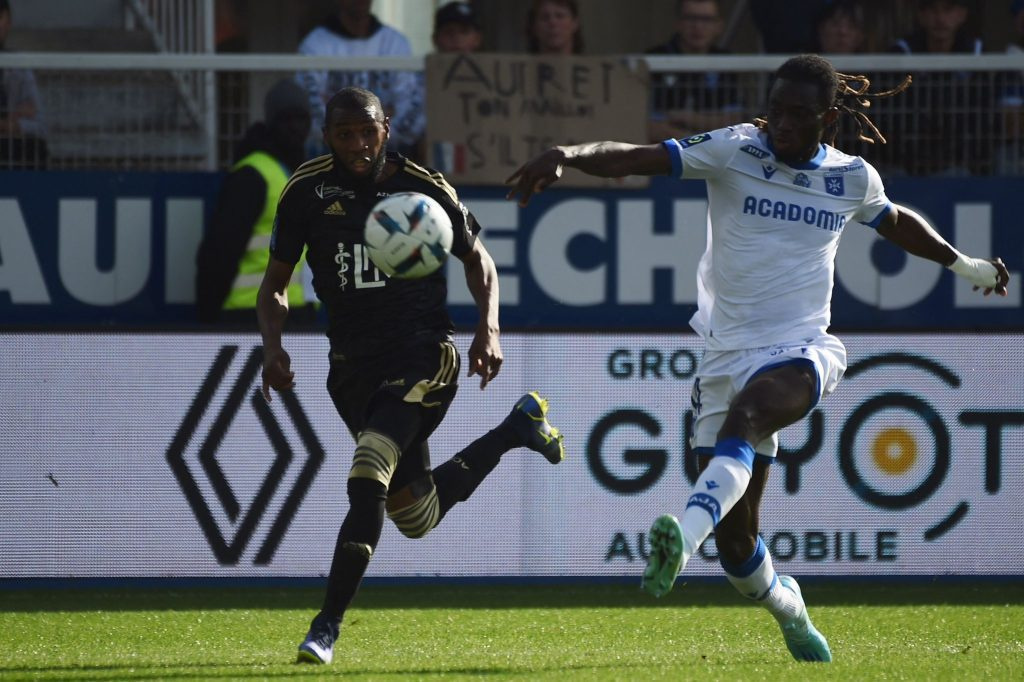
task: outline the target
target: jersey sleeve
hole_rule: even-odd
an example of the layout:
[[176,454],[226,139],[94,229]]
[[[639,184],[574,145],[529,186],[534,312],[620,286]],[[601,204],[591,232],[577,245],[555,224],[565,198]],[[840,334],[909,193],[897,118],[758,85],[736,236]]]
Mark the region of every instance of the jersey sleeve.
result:
[[300,259],[306,243],[308,225],[303,216],[304,212],[301,200],[301,192],[297,190],[293,182],[288,182],[279,200],[270,242],[270,254],[274,259],[295,265]]
[[460,257],[471,251],[481,228],[475,217],[461,201],[456,196],[453,198],[444,193],[444,200],[440,200],[442,204],[452,221],[453,235],[453,241],[451,251],[452,255]]
[[670,139],[661,143],[669,153],[673,177],[692,179],[707,179],[724,169],[735,150],[738,135],[735,128],[724,128],[681,139]]
[[460,258],[472,250],[477,236],[481,228],[475,217],[459,199],[456,190],[451,186],[440,172],[420,167],[417,171],[418,179],[428,181],[423,183],[420,190],[437,200],[451,220],[453,233],[453,241],[450,254]]
[[866,161],[864,165],[867,176],[867,181],[864,201],[853,215],[853,219],[873,228],[877,228],[887,213],[892,210],[892,205],[885,192],[882,180],[878,172]]

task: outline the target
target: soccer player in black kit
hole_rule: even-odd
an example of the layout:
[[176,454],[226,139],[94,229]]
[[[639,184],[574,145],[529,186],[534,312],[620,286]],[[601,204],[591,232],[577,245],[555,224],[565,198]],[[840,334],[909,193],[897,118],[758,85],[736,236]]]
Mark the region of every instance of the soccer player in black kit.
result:
[[298,651],[299,662],[330,663],[342,620],[378,543],[386,513],[405,536],[418,539],[435,527],[454,504],[467,499],[507,451],[519,446],[533,449],[555,464],[564,458],[562,435],[546,420],[547,404],[535,391],[522,397],[500,424],[432,471],[426,438],[439,426],[456,393],[461,357],[452,342],[453,325],[446,308],[446,281],[443,269],[419,280],[389,279],[372,264],[362,243],[365,217],[382,197],[399,192],[420,192],[438,200],[452,219],[454,237],[451,253],[462,262],[480,317],[469,351],[469,375],[479,374],[481,389],[498,374],[503,359],[499,341],[497,276],[494,263],[477,236],[480,226],[441,174],[424,168],[395,153],[385,152],[390,126],[376,95],[361,88],[344,88],[327,103],[324,139],[332,153],[308,161],[297,169],[281,194],[270,248],[271,256],[258,296],[257,311],[264,349],[263,392],[269,402],[271,389],[288,390],[295,384],[289,356],[282,346],[282,332],[288,312],[286,289],[305,246],[316,293],[327,309],[331,359],[326,388],[356,443],[347,485],[349,509],[339,531],[323,603]]

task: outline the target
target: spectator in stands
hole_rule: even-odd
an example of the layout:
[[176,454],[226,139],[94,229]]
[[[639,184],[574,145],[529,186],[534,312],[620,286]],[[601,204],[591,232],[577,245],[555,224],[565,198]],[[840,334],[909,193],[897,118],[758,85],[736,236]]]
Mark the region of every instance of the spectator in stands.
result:
[[[324,104],[334,93],[346,86],[362,87],[378,94],[390,119],[390,144],[399,152],[417,159],[416,146],[425,129],[424,86],[421,76],[418,72],[386,70],[342,71],[317,71],[300,72],[298,79],[309,94],[315,142],[309,151],[316,153],[326,153],[320,134],[324,121]],[[298,49],[299,53],[307,55],[346,57],[411,56],[412,52],[409,40],[399,30],[383,24],[371,13],[372,0],[337,0],[338,12],[329,16],[303,39]]]
[[916,15],[917,26],[911,35],[897,40],[890,51],[908,54],[981,54],[983,47],[981,39],[967,34],[965,27],[970,16],[970,0],[918,0]]
[[[4,69],[0,74],[0,170],[31,170],[45,168],[48,158],[48,148],[45,138],[45,130],[42,120],[38,89],[33,72],[26,69]],[[12,24],[12,15],[9,0],[0,0],[0,51],[6,50],[6,43]]]
[[[1000,129],[1001,139],[997,144],[994,173],[998,175],[1024,175],[1024,71],[1012,71],[1000,72],[996,75],[996,83],[1001,127]],[[1018,56],[1024,55],[1024,0],[1013,0],[1010,10],[1016,35],[1015,40],[1007,45],[1006,53]]]
[[528,52],[533,54],[554,55],[578,55],[583,53],[584,48],[579,9],[577,0],[533,0],[527,15],[527,34]]
[[239,6],[240,0],[216,0],[214,8],[214,37],[215,51],[219,53],[242,53],[248,51],[248,43],[247,32],[244,19],[244,12]]
[[[737,119],[742,108],[740,102],[738,80],[734,74],[701,71],[672,73],[664,72],[653,73],[651,78],[653,102],[649,132],[651,141],[660,141],[671,138],[680,139],[699,133],[727,126]],[[653,55],[704,56],[728,53],[716,44],[723,27],[718,0],[678,0],[676,7],[675,32],[667,42],[649,49],[646,53]]]
[[[861,0],[834,0],[823,9],[816,20],[816,34],[818,45],[818,52],[828,55],[843,54],[857,54],[871,51],[868,46],[868,32],[865,6]],[[871,143],[862,138],[853,117],[838,117],[836,124],[836,146],[853,155],[862,156],[875,164],[879,149],[885,145]],[[885,78],[868,74],[866,78],[877,83],[886,82]],[[882,106],[888,106],[890,102],[886,100],[878,103]]]
[[873,51],[868,43],[868,32],[866,28],[865,9],[860,0],[835,0],[826,6],[819,15],[816,22],[816,33],[819,53],[830,55],[837,54],[855,54]]
[[815,52],[817,47],[815,19],[832,0],[750,0],[749,4],[755,26],[761,38],[762,51],[768,53],[794,54]]
[[[884,165],[891,172],[898,169],[912,175],[940,175],[957,176],[988,173],[992,153],[985,146],[985,139],[997,125],[993,104],[996,99],[984,75],[971,71],[924,71],[913,74],[914,85],[900,101],[902,114],[896,117],[891,137],[898,142],[880,151],[890,157]],[[968,34],[965,28],[970,17],[969,0],[918,0],[916,12],[916,28],[910,35],[896,41],[890,51],[902,54],[944,54],[981,55],[983,47],[981,39]]]
[[[251,126],[239,144],[236,156],[237,161],[223,183],[211,221],[197,254],[197,317],[200,322],[236,325],[251,329],[256,325],[256,300],[258,289],[268,262],[270,241],[278,199],[292,172],[304,159],[304,145],[312,127],[309,100],[304,90],[291,79],[278,81],[267,93],[264,100],[264,120]],[[307,305],[301,282],[295,281],[288,289],[290,307],[299,322],[311,322],[315,316],[313,306]]]
[[455,1],[441,6],[435,14],[432,38],[436,50],[441,53],[474,52],[478,51],[482,45],[483,35],[477,16],[472,6],[468,2]]

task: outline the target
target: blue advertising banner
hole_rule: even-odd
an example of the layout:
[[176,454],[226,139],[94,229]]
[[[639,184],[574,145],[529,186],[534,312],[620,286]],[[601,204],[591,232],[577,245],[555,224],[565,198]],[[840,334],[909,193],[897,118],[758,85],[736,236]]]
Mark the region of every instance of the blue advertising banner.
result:
[[170,325],[194,320],[195,255],[223,176],[211,173],[128,173],[68,172],[0,172],[0,320],[3,324],[100,326],[115,325]]
[[[118,325],[170,327],[194,323],[195,253],[216,198],[221,175],[201,173],[52,173],[4,173],[0,179],[0,319],[4,325]],[[483,238],[499,269],[503,326],[507,329],[685,330],[696,303],[696,267],[705,245],[705,185],[656,177],[646,189],[552,189],[536,197],[526,209],[506,200],[502,188],[462,187],[459,194],[485,227]],[[974,330],[1022,329],[1020,272],[1024,269],[1024,235],[1017,225],[1016,204],[1024,188],[1021,178],[895,178],[887,183],[889,198],[922,214],[960,250],[976,256],[1000,255],[1013,275],[1008,297],[983,296],[936,264],[909,257],[857,222],[845,227],[837,261],[832,325],[837,329]],[[475,324],[475,309],[461,273],[452,271],[449,297],[457,324]]]

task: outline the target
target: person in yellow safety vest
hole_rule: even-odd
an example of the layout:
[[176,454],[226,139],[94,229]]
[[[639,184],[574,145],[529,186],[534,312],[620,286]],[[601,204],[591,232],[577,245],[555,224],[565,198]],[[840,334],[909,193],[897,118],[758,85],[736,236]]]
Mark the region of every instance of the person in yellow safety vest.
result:
[[[296,82],[289,79],[279,81],[268,91],[264,100],[264,120],[251,126],[238,145],[235,164],[223,182],[208,228],[197,253],[196,307],[199,322],[244,326],[256,330],[256,296],[268,262],[270,241],[279,198],[292,172],[304,159],[304,143],[309,134],[311,123],[308,96]],[[296,268],[296,275],[288,289],[291,322],[310,323],[315,320],[315,308],[304,294],[300,268]]]

